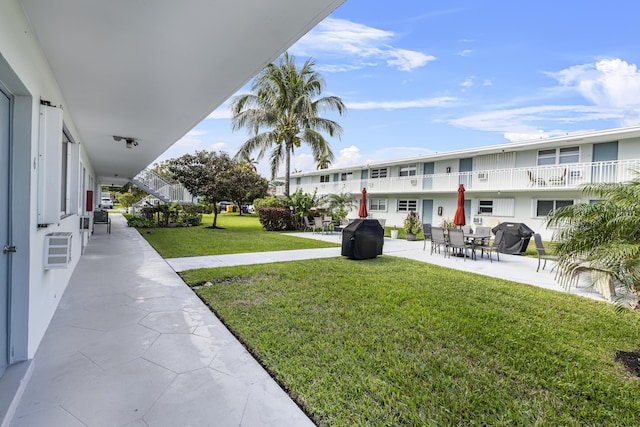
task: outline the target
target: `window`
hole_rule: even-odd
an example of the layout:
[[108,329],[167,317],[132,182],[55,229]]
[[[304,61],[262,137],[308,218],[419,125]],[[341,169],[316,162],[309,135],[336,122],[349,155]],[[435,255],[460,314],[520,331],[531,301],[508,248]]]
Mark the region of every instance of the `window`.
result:
[[371,172],[371,177],[372,179],[379,178],[387,178],[387,168],[379,168],[375,169],[372,169]]
[[415,164],[408,164],[410,165],[406,165],[400,166],[400,169],[399,176],[403,177],[404,176],[415,176],[417,173],[417,165]]
[[342,181],[352,180],[353,175],[352,172],[348,172],[344,173],[341,173],[340,178],[341,182]]
[[330,175],[321,175],[320,177],[320,181],[321,183],[330,182]]
[[557,149],[547,149],[538,151],[538,159],[537,163],[539,166],[548,165],[572,163],[576,163],[579,162],[579,147],[568,147]]
[[486,214],[490,215],[493,214],[493,200],[479,200],[479,206],[478,210],[479,214]]
[[410,199],[406,200],[398,200],[398,206],[397,210],[400,212],[404,212],[415,211],[417,210],[417,200],[413,199]]
[[536,217],[542,217],[547,216],[550,212],[561,207],[570,206],[574,204],[573,200],[536,200]]
[[579,163],[579,147],[568,147],[566,148],[561,148],[559,151],[559,162],[557,162],[561,164],[572,163]]
[[369,202],[370,208],[368,208],[372,211],[386,211],[387,209],[387,199],[370,199]]

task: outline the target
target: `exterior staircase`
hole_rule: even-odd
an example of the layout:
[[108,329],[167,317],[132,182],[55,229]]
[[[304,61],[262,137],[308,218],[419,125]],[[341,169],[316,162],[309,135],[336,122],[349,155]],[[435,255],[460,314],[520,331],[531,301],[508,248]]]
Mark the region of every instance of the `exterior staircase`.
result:
[[182,204],[188,204],[193,203],[193,197],[181,184],[171,184],[150,170],[149,169],[145,169],[135,176],[131,181],[132,183],[164,203],[169,203],[178,202]]

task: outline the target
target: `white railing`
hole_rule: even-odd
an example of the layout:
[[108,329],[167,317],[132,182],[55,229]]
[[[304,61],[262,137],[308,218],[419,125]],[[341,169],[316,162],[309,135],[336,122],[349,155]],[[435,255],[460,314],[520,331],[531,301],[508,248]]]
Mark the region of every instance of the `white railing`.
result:
[[192,203],[193,197],[182,185],[169,183],[158,175],[149,170],[145,169],[133,178],[133,182],[137,185],[142,184],[143,189],[166,202],[172,202],[177,201],[183,203]]
[[[303,192],[312,193],[317,190],[317,194],[360,193],[363,187],[367,189],[367,194],[406,193],[432,193],[457,191],[459,184],[464,184],[466,190],[482,191],[547,189],[563,189],[576,188],[587,183],[612,183],[629,181],[635,176],[634,171],[640,171],[640,159],[628,160],[567,164],[557,165],[448,173],[374,179],[356,180],[297,185],[292,181],[291,194],[301,188]],[[283,194],[282,188],[277,188],[278,194]]]

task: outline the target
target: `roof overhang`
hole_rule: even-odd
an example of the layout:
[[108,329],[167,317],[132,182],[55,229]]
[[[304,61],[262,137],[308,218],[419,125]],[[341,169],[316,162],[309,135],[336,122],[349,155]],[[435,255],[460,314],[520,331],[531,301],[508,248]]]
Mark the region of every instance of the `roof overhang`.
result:
[[[99,180],[104,183],[122,184],[142,170],[253,77],[267,64],[272,61],[346,0],[249,0],[224,2],[207,0],[156,0],[149,2],[122,0],[22,0],[23,7],[63,94],[65,116],[70,117],[77,132],[76,137],[86,149]],[[125,141],[115,142],[114,135],[136,139],[138,146],[127,150]]]

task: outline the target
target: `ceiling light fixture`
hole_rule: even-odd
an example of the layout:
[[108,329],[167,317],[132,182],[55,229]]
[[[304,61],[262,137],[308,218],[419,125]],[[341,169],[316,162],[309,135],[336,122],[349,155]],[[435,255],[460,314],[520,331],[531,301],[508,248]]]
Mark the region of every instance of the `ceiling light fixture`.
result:
[[113,137],[114,141],[118,142],[124,140],[125,140],[125,144],[126,148],[130,149],[134,147],[138,146],[139,142],[134,138],[130,137],[126,137],[118,136],[114,135]]

